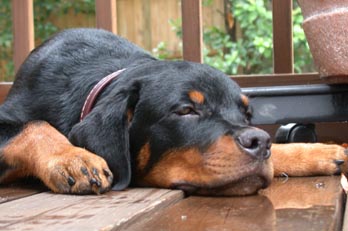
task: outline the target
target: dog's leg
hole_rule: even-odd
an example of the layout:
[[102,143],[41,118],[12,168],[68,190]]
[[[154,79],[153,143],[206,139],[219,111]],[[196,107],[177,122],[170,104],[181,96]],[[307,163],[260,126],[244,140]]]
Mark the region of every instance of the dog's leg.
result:
[[274,167],[274,176],[280,176],[285,174],[291,176],[302,176],[325,175],[329,175],[338,174],[343,171],[347,172],[348,153],[346,149],[338,145],[332,145],[317,143],[292,143],[288,144],[273,144],[271,149],[272,153],[272,159]]
[[1,148],[1,160],[0,169],[6,170],[0,176],[0,182],[5,182],[19,177],[28,176],[34,176],[40,179],[53,191],[59,193],[72,193],[76,194],[97,193],[101,193],[110,189],[112,183],[113,177],[104,159],[81,148],[72,145],[67,138],[46,122],[42,121],[32,122],[26,124],[19,133],[6,142]]

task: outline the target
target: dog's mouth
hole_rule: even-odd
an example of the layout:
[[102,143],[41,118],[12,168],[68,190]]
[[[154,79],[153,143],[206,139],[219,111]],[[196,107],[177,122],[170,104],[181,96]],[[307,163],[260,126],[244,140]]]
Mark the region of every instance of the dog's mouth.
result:
[[259,190],[268,187],[271,183],[272,177],[268,174],[261,174],[257,175],[250,175],[239,179],[235,181],[226,183],[227,184],[219,185],[214,187],[208,186],[197,185],[193,183],[183,182],[173,184],[171,188],[179,189],[184,191],[186,195],[190,195],[213,196],[243,196],[256,194]]

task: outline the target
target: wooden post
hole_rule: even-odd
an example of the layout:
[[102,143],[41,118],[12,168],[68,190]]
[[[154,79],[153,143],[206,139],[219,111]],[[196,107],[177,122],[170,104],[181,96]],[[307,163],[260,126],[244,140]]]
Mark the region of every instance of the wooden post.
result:
[[294,61],[293,53],[292,28],[292,7],[293,5],[292,0],[272,0],[273,6],[273,57],[274,73],[293,73],[294,69],[293,65]]
[[14,45],[14,55],[13,59],[14,61],[15,71],[17,72],[20,66],[23,62],[32,49],[34,49],[34,31],[33,8],[33,0],[12,0],[12,17],[13,23]]
[[97,28],[101,28],[112,32],[116,34],[117,32],[116,8],[116,0],[96,0],[96,26]]
[[201,0],[182,0],[181,5],[182,3],[182,19],[183,41],[183,54],[184,60],[197,62],[202,63],[203,61],[202,49],[203,45],[202,26],[202,17]]

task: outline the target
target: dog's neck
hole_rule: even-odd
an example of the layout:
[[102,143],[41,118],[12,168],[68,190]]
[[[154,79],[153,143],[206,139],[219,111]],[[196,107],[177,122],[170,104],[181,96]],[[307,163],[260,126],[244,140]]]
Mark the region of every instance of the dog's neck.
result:
[[107,86],[122,73],[122,72],[127,69],[122,69],[108,75],[99,81],[93,88],[88,95],[83,106],[80,116],[80,121],[81,121],[89,114],[93,107],[97,98],[106,86]]

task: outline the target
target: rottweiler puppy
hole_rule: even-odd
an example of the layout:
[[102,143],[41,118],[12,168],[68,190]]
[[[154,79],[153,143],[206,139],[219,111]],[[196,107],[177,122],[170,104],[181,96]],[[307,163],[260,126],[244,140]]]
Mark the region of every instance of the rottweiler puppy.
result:
[[52,192],[79,194],[102,193],[112,189],[121,190],[129,186],[153,187],[181,189],[190,194],[227,196],[252,194],[269,185],[274,175],[285,174],[299,176],[336,174],[346,167],[347,158],[345,149],[337,145],[311,144],[300,144],[272,145],[268,133],[249,125],[251,115],[247,97],[242,94],[238,85],[222,72],[203,64],[181,61],[160,61],[126,40],[106,31],[95,29],[70,29],[57,34],[32,51],[21,67],[5,102],[0,108],[0,182],[4,183],[28,176],[38,177]]

